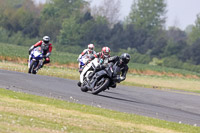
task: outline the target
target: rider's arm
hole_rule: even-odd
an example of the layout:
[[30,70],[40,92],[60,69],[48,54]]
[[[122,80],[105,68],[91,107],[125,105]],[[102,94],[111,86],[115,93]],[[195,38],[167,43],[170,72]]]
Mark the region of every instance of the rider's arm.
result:
[[97,54],[93,54],[92,57],[91,55],[89,60],[94,60],[92,59],[99,58],[100,57],[99,53],[95,53]]
[[30,54],[32,50],[38,46],[41,46],[42,42],[43,41],[40,41],[30,47],[29,50],[29,54]]
[[31,52],[34,48],[34,45],[32,45],[29,49],[29,56]]
[[81,54],[80,54],[77,59],[78,62],[79,60],[82,56]]
[[51,52],[48,52],[45,56],[46,58],[50,56],[51,54]]
[[86,54],[87,50],[86,48],[79,56],[77,60],[78,62],[79,60],[82,56]]
[[126,64],[122,70],[122,73],[120,79],[120,81],[122,81],[126,79],[126,75],[128,71],[128,69],[129,69],[127,65]]
[[42,41],[37,42],[35,45],[34,43],[34,47],[37,47],[42,45]]
[[49,47],[49,48],[48,52],[51,53],[52,49],[52,44],[50,42]]
[[45,56],[46,58],[50,56],[51,54],[52,48],[52,44],[50,42],[49,47],[49,49],[46,55]]
[[109,57],[108,62],[115,62],[119,60],[119,57],[117,56],[111,56],[113,57]]

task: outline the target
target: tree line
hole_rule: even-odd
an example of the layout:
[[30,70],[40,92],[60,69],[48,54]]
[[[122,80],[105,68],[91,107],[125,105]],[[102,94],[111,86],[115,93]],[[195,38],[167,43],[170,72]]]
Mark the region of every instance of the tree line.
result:
[[200,16],[198,14],[194,25],[189,26],[184,31],[174,26],[167,29],[165,28],[166,14],[166,9],[167,5],[165,0],[133,0],[131,11],[128,17],[122,21],[120,21],[115,18],[120,8],[119,4],[114,0],[104,0],[104,4],[94,9],[90,8],[90,3],[84,0],[48,0],[45,4],[35,5],[32,0],[15,0],[15,3],[11,0],[0,0],[0,42],[4,42],[21,45],[31,45],[38,41],[43,35],[49,35],[55,45],[53,46],[59,51],[64,51],[78,53],[90,43],[94,43],[96,47],[100,48],[104,46],[107,46],[111,48],[112,52],[129,52],[132,56],[133,62],[166,66],[177,68],[182,68],[200,72],[199,64],[200,64]]

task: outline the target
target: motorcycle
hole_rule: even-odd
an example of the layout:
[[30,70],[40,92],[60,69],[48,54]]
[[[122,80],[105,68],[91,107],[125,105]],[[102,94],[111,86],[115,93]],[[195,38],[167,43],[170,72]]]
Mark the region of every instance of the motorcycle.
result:
[[90,75],[99,64],[99,62],[98,58],[95,58],[95,59],[90,62],[91,63],[86,64],[83,70],[80,75],[80,80],[81,86],[80,86],[82,91],[85,92],[89,91],[88,90],[85,86],[84,83],[88,81],[89,79],[89,73]]
[[30,55],[29,59],[30,57],[28,64],[28,69],[29,67],[28,72],[29,73],[36,74],[41,67],[43,63],[43,51],[41,47],[37,47],[31,51]]
[[[106,68],[100,71],[95,73],[93,77],[91,79],[87,78],[91,71],[87,71],[84,78],[82,78],[81,85],[81,90],[84,92],[91,91],[91,93],[96,95],[97,94],[103,91],[104,91],[110,87],[115,87],[117,82],[118,82],[117,79],[119,78],[120,72],[120,68],[117,64],[117,62],[113,65],[114,64],[109,64]],[[91,69],[90,67],[89,70]]]
[[79,72],[81,73],[86,63],[89,59],[89,57],[87,56],[82,56],[79,60]]

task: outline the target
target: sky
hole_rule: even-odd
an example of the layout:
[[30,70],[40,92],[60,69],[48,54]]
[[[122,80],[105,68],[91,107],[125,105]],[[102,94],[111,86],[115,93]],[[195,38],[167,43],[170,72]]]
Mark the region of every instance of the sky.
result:
[[[170,26],[174,26],[178,27],[183,30],[185,30],[186,27],[191,24],[195,25],[196,16],[199,12],[200,14],[200,0],[166,0],[167,2],[167,9],[166,7],[167,12],[166,17],[167,17],[166,22],[166,28],[168,28]],[[133,0],[120,0],[121,2],[120,19],[121,20],[123,20],[129,14]],[[102,1],[104,0],[87,0],[92,2],[91,3],[92,6],[97,5]],[[33,0],[39,2],[43,2],[46,0]]]

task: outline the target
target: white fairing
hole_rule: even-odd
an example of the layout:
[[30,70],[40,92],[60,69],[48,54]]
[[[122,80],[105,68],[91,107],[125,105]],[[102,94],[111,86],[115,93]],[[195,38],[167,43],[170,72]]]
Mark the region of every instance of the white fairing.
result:
[[40,56],[41,58],[42,54],[42,50],[38,47],[36,48],[33,50],[32,50],[30,55],[29,56],[28,64],[28,68],[30,68],[30,65],[31,55],[35,55],[33,56],[36,57]]
[[98,58],[96,58],[93,60],[85,66],[80,76],[80,82],[83,83],[83,80],[85,76],[87,78],[89,74],[90,73],[93,71],[87,71],[92,67],[97,67],[99,64]]
[[85,64],[88,60],[89,58],[86,56],[82,56],[79,60],[79,62],[81,62]]
[[35,50],[33,54],[36,58],[37,57],[42,54],[40,53],[42,52],[40,52],[36,50],[36,52]]

